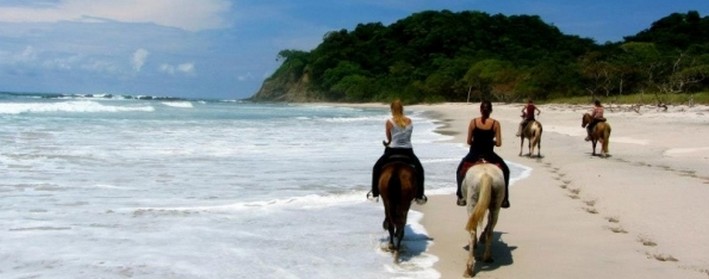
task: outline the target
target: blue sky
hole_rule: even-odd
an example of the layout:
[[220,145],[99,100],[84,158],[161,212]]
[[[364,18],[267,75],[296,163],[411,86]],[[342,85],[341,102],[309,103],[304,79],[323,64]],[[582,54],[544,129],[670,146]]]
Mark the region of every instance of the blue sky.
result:
[[446,9],[451,11],[474,10],[495,14],[514,15],[539,15],[544,21],[557,27],[564,33],[593,39],[597,42],[617,41],[650,27],[652,22],[674,12],[698,11],[702,17],[709,15],[709,0],[398,0],[154,0],[1,0],[0,5],[0,91],[70,93],[102,93],[220,99],[238,99],[250,97],[260,88],[262,81],[278,67],[277,52],[286,49],[311,50],[319,44],[326,32],[343,29],[351,30],[359,23],[379,22],[388,25],[415,12]]

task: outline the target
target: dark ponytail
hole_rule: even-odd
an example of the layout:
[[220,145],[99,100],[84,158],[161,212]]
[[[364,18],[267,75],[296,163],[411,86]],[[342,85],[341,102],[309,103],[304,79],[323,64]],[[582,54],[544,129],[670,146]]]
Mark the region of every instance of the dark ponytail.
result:
[[480,107],[481,114],[486,118],[489,117],[493,110],[492,105],[493,104],[489,101],[485,100],[481,102]]

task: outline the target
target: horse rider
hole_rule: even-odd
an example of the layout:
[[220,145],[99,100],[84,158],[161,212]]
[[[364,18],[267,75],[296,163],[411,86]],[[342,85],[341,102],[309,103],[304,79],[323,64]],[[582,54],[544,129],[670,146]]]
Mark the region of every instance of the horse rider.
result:
[[528,100],[527,104],[523,107],[521,111],[523,120],[521,121],[517,132],[516,135],[518,137],[522,134],[527,125],[532,122],[535,121],[535,117],[534,112],[536,111],[538,116],[541,112],[534,104],[532,99],[528,99]]
[[411,119],[404,115],[403,105],[399,100],[395,100],[390,105],[392,117],[386,121],[385,126],[386,141],[383,141],[385,148],[384,154],[378,159],[373,168],[371,191],[367,194],[367,198],[374,201],[379,195],[378,182],[382,168],[385,164],[393,161],[392,156],[397,155],[402,155],[406,157],[406,162],[414,166],[415,170],[418,189],[415,196],[416,203],[421,204],[426,203],[427,198],[424,194],[424,170],[420,161],[414,153],[411,141],[411,137],[413,129],[413,123]]
[[500,122],[490,117],[492,110],[492,104],[488,101],[482,101],[480,107],[481,117],[475,118],[471,120],[468,127],[467,144],[470,145],[469,153],[462,159],[456,171],[457,193],[457,205],[461,206],[465,206],[467,202],[462,196],[461,185],[465,175],[462,171],[466,164],[471,165],[476,163],[481,160],[497,165],[503,172],[505,184],[505,193],[504,200],[501,207],[506,208],[510,207],[508,186],[509,184],[510,171],[503,159],[494,152],[494,146],[500,147],[502,143]]
[[597,123],[606,121],[606,120],[603,115],[604,113],[604,108],[601,104],[600,100],[595,100],[594,102],[594,106],[591,111],[590,116],[591,114],[591,119],[590,123],[586,126],[587,132],[587,136],[584,141],[590,141],[591,139],[591,135],[594,128]]

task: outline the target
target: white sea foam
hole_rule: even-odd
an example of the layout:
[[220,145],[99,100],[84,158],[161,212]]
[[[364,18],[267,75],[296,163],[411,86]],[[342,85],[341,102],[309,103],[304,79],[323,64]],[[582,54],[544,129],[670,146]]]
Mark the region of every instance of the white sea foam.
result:
[[49,102],[27,103],[0,103],[0,114],[40,113],[53,112],[72,112],[76,113],[87,112],[140,112],[151,112],[155,109],[151,106],[124,106],[104,105],[95,101],[63,101],[61,102]]
[[194,107],[192,103],[193,102],[185,101],[165,101],[167,102],[162,102],[163,105],[171,107],[180,108],[192,108]]

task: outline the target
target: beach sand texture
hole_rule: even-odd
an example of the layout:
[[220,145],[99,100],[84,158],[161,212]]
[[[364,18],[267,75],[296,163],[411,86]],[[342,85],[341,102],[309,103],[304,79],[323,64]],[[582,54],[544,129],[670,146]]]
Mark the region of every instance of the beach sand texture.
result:
[[[709,106],[686,107],[675,106],[663,111],[651,106],[641,107],[639,113],[626,107],[606,105],[606,116],[612,127],[609,158],[591,157],[591,144],[584,141],[585,129],[581,128],[581,115],[591,107],[553,104],[539,106],[542,112],[538,119],[544,126],[541,145],[542,158],[519,157],[520,140],[514,137],[520,118],[521,104],[496,104],[491,117],[500,121],[503,131],[503,146],[495,149],[504,159],[533,167],[530,176],[515,183],[510,190],[511,208],[502,210],[494,234],[492,264],[477,263],[477,278],[709,278],[709,220],[706,216],[709,207]],[[455,206],[455,195],[429,196],[429,203],[413,208],[424,213],[423,224],[433,242],[428,251],[440,258],[434,267],[441,273],[441,278],[461,278],[466,267],[468,235],[464,228],[467,217],[464,207]],[[410,106],[406,109],[428,112],[441,122],[440,133],[454,136],[453,141],[464,144],[468,122],[473,117],[479,116],[479,103],[447,103],[442,104]]]

